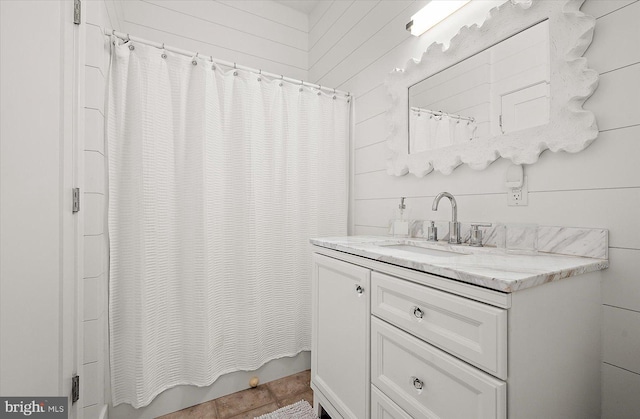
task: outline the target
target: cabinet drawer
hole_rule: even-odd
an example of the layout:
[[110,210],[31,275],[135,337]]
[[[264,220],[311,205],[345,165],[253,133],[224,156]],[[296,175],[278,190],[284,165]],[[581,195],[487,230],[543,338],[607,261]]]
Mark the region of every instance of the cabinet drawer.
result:
[[413,419],[410,415],[405,412],[383,393],[373,385],[371,387],[371,419]]
[[491,376],[422,341],[381,320],[374,317],[371,322],[371,355],[372,359],[371,368],[372,383],[412,417],[417,418],[506,418],[506,383]]
[[507,379],[507,311],[505,310],[376,272],[373,272],[371,278],[372,295],[371,305],[373,314],[482,369],[502,379]]

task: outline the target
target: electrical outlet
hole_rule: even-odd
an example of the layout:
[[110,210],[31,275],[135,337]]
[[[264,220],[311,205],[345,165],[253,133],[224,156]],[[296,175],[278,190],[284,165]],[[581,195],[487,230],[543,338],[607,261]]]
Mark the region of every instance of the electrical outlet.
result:
[[507,194],[507,200],[508,206],[528,206],[528,194],[527,179],[525,175],[523,179],[523,184],[521,188],[512,188],[508,189]]

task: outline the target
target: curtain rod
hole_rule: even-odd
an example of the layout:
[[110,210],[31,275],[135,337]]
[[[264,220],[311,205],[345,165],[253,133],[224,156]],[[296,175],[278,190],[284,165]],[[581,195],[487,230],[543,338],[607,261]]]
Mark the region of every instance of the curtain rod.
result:
[[448,113],[441,111],[435,111],[424,108],[416,107],[411,107],[411,110],[415,112],[424,112],[429,113],[435,116],[447,116],[454,119],[466,120],[471,122],[475,122],[475,118],[473,117],[469,117],[453,114]]
[[[344,95],[349,98],[350,93],[332,88],[280,75],[241,65],[234,62],[230,62],[222,60],[215,59],[215,61],[211,55],[211,60],[217,64],[232,68],[253,72],[276,79],[280,79],[289,83],[311,87],[326,91]],[[164,43],[160,43],[132,36],[131,35],[113,30],[105,29],[104,34],[108,36],[112,35],[124,40],[128,40],[167,50],[174,53],[190,57],[194,57],[198,55],[198,53],[185,50],[165,45]]]

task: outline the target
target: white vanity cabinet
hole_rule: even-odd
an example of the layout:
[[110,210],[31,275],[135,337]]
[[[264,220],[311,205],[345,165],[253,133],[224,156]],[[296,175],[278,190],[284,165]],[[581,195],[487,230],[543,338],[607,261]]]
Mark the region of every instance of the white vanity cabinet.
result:
[[383,419],[436,418],[584,419],[600,417],[600,277],[598,272],[591,272],[510,293],[506,293],[314,245],[312,379],[316,412],[324,410],[333,418]]

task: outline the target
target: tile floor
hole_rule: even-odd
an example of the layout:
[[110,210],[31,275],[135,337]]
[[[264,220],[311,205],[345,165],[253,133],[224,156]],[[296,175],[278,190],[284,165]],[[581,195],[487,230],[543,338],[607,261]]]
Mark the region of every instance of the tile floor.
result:
[[302,372],[249,389],[238,392],[170,414],[162,416],[158,419],[250,419],[273,411],[304,399],[313,405],[313,393],[310,387],[310,369]]

